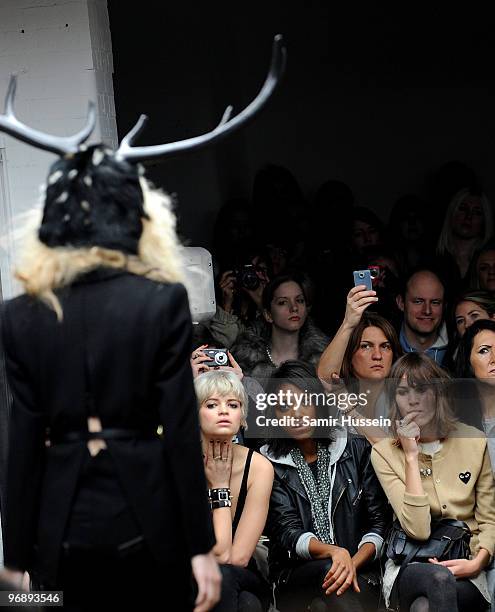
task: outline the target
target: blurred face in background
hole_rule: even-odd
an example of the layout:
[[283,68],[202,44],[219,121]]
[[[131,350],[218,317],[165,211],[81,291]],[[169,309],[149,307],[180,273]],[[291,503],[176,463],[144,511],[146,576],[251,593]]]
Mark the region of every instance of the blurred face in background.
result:
[[460,337],[463,336],[467,328],[473,324],[477,320],[481,320],[492,319],[492,318],[487,311],[476,303],[471,301],[462,301],[457,306],[455,310],[455,321],[457,330]]
[[458,206],[452,217],[452,231],[456,237],[468,240],[482,236],[484,232],[484,226],[485,222],[484,213],[480,197],[473,195],[467,195]]
[[482,253],[478,258],[476,270],[478,278],[478,282],[480,289],[495,292],[495,250],[489,250]]
[[424,226],[423,221],[417,211],[411,210],[403,218],[400,223],[400,227],[402,238],[408,243],[415,243],[424,235]]
[[361,254],[366,247],[379,245],[381,241],[379,231],[376,227],[363,221],[357,220],[353,222],[352,241],[353,250]]

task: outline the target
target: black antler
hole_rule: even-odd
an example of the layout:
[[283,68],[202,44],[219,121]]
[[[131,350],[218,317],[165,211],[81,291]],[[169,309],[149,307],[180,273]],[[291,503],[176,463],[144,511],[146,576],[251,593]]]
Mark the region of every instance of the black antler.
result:
[[131,131],[124,137],[116,154],[120,158],[133,162],[137,162],[157,157],[163,157],[198,148],[211,144],[223,138],[247,122],[264,106],[277,86],[284,71],[286,62],[286,50],[283,44],[283,39],[281,35],[277,35],[274,39],[270,69],[262,88],[254,100],[242,111],[234,117],[230,118],[232,107],[227,107],[221,121],[216,128],[206,134],[180,141],[159,145],[152,146],[132,147],[132,143],[143,128],[147,120],[146,115],[141,115],[138,121]]
[[0,130],[16,138],[34,146],[54,153],[60,155],[76,152],[80,144],[87,140],[91,134],[95,126],[96,118],[95,105],[91,101],[89,104],[87,121],[85,127],[78,133],[69,137],[60,137],[44,133],[29,127],[19,121],[16,117],[13,109],[17,82],[16,74],[12,74],[10,80],[6,98],[4,114],[0,116]]

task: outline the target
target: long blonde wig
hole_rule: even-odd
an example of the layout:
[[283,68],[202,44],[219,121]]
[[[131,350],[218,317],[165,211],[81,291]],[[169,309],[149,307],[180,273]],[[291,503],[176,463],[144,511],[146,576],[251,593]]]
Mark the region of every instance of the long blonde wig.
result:
[[78,276],[103,266],[127,271],[160,282],[184,282],[184,277],[180,245],[176,233],[176,219],[172,209],[170,197],[163,192],[152,187],[142,176],[140,181],[144,199],[144,209],[150,219],[142,218],[143,229],[139,242],[137,255],[129,255],[119,251],[96,246],[89,248],[58,247],[52,248],[39,241],[38,234],[42,213],[41,209],[34,210],[24,228],[19,251],[19,260],[15,270],[15,276],[21,283],[26,293],[41,300],[55,311],[59,320],[63,318],[62,307],[54,291],[72,283]]

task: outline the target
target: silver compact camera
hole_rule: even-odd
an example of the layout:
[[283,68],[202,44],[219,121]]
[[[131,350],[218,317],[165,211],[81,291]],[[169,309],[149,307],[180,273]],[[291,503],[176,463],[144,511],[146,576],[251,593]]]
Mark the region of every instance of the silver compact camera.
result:
[[229,365],[229,361],[227,351],[227,349],[203,349],[203,353],[207,356],[210,357],[210,361],[205,361],[201,364],[210,367],[218,367],[225,366]]

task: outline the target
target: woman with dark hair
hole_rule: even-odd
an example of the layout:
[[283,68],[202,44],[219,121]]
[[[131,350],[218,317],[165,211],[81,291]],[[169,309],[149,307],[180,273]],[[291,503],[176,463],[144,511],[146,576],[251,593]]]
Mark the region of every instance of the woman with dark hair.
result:
[[268,378],[274,369],[285,361],[296,359],[316,364],[328,341],[325,335],[313,325],[309,319],[309,311],[312,301],[312,288],[307,278],[298,272],[277,276],[265,287],[262,298],[264,323],[252,327],[239,337],[232,350],[243,371],[246,375],[258,378]]
[[464,612],[486,609],[491,599],[487,584],[485,570],[495,549],[495,487],[485,437],[473,427],[457,422],[450,408],[449,375],[424,353],[411,352],[400,358],[392,369],[388,394],[390,399],[393,437],[382,440],[373,445],[371,456],[373,466],[401,527],[406,535],[419,543],[429,541],[433,520],[447,518],[465,522],[472,534],[470,542],[470,557],[450,560],[431,558],[425,563],[412,562],[402,569],[390,559],[386,562],[383,587],[386,604],[397,601],[401,609],[417,612],[432,610],[439,612]]
[[394,328],[386,319],[372,312],[365,312],[368,307],[377,301],[376,292],[367,290],[365,286],[359,285],[350,290],[348,295],[345,315],[341,326],[321,357],[318,366],[318,377],[330,383],[342,376],[347,387],[353,386],[362,391],[368,391],[367,417],[383,412],[377,403],[382,394],[384,381],[389,376],[393,362],[403,353]]
[[[336,610],[375,610],[378,603],[379,568],[373,561],[379,557],[389,517],[386,500],[370,463],[370,447],[365,439],[349,434],[344,428],[312,425],[313,420],[328,418],[329,412],[324,399],[325,393],[313,367],[297,361],[287,361],[274,372],[267,388],[268,393],[284,393],[287,400],[270,407],[269,417],[287,420],[287,424],[275,429],[261,452],[274,463],[275,476],[266,531],[270,538],[269,559],[270,577],[277,584],[276,599],[281,610],[299,611],[308,608],[313,611]],[[298,406],[289,400],[303,394],[310,398]]]
[[[475,322],[467,329],[460,342],[455,365],[455,374],[460,380],[458,384],[460,409],[464,415],[469,415],[472,419],[476,419],[476,424],[481,425],[487,436],[488,447],[494,472],[495,472],[495,321],[489,320],[480,320]],[[474,379],[472,385],[465,379]]]

